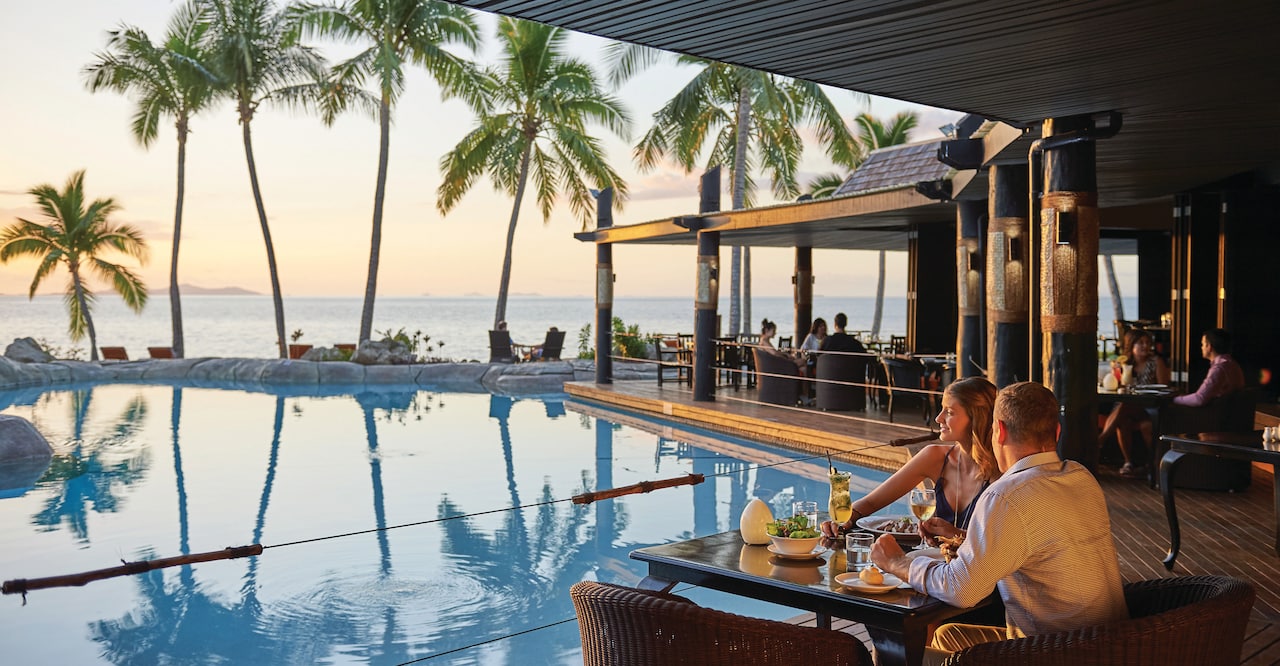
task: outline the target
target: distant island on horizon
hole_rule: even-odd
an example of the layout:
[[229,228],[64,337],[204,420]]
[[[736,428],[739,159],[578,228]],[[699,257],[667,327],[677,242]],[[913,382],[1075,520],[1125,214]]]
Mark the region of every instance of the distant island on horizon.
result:
[[[258,296],[262,293],[234,286],[209,288],[188,284],[179,283],[180,293],[192,295],[251,295]],[[166,286],[162,293],[168,293],[168,287]]]

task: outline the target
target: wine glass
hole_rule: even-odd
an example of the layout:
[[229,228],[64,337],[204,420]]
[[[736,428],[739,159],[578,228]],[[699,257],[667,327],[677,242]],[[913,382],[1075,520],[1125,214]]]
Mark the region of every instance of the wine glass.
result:
[[[917,488],[912,490],[909,495],[909,504],[912,512],[921,523],[929,519],[934,515],[936,508],[936,492],[932,489]],[[925,548],[927,545],[923,538],[917,548]]]

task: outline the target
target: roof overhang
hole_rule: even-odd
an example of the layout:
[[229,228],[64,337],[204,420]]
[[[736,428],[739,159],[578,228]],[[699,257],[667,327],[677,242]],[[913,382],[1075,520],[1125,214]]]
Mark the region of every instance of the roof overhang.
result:
[[[1280,67],[1276,67],[1276,31],[1280,23],[1280,4],[1272,0],[1238,0],[1223,3],[1200,0],[1096,0],[1090,3],[971,0],[960,2],[883,2],[840,0],[808,3],[723,0],[696,3],[679,0],[454,0],[457,4],[556,25],[591,34],[704,57],[825,84],[1003,120],[1013,128],[1037,128],[1043,119],[1116,111],[1124,116],[1124,129],[1116,137],[1096,143],[1100,205],[1115,206],[1149,201],[1280,163]],[[956,181],[955,193],[968,191],[969,184]]]
[[757,247],[808,247],[826,249],[907,250],[907,233],[915,225],[954,221],[954,204],[926,197],[910,185],[895,188],[832,198],[746,209],[670,218],[631,225],[611,227],[575,234],[577,239],[588,242],[675,245],[696,243],[698,230],[719,231],[721,244]]

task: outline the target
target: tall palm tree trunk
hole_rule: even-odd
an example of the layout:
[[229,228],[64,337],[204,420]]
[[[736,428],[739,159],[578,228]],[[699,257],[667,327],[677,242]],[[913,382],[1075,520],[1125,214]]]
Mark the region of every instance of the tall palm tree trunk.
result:
[[256,171],[256,167],[252,149],[250,124],[251,112],[248,117],[242,112],[242,129],[243,141],[254,200],[264,239],[272,288],[279,357],[283,359],[288,358],[287,344],[285,334],[285,323],[282,297],[275,254]]
[[[749,90],[744,86],[740,88],[736,115],[736,143],[734,156],[733,175],[732,208],[737,211],[745,207],[746,174],[745,168],[749,137],[749,124],[751,109]],[[742,320],[742,277],[743,255],[742,246],[734,246],[731,253],[730,326],[736,332],[746,334],[751,331],[750,314]]]
[[743,318],[747,323],[749,327],[753,321],[752,306],[752,281],[751,258],[751,248],[747,246],[743,248],[742,257],[742,308]]
[[84,317],[90,342],[90,361],[99,361],[98,348],[96,341],[96,332],[88,306],[78,265],[73,263],[70,267],[73,283],[74,294],[82,315]]
[[526,185],[533,139],[529,138],[522,155],[518,184],[514,199],[506,240],[504,258],[497,301],[494,323],[494,328],[506,318],[505,312],[507,304],[511,270],[514,236],[518,220],[519,212]]
[[1117,321],[1125,320],[1124,311],[1124,307],[1117,279],[1116,280],[1113,258],[1111,254],[1104,254],[1103,257],[1106,276],[1113,308],[1114,319]]
[[389,154],[390,107],[388,95],[384,92],[379,109],[380,131],[380,147],[372,226],[369,262],[364,301],[360,325],[359,342],[371,339],[375,303],[377,288],[377,277],[380,259],[380,250],[382,230],[382,222]]
[[878,260],[878,276],[876,296],[870,337],[876,340],[879,336],[883,312],[885,281],[886,252],[880,249]]
[[172,332],[172,352],[176,358],[184,358],[185,349],[178,274],[178,266],[185,188],[185,163],[186,145],[189,132],[187,118],[182,115],[177,124],[178,155],[177,160],[177,185],[174,226],[171,255],[169,294]]

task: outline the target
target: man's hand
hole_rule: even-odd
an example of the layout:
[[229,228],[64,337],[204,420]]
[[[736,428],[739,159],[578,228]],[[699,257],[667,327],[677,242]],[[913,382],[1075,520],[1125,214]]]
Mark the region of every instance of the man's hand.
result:
[[906,557],[905,553],[894,537],[884,533],[873,543],[870,555],[872,562],[883,571],[891,573],[905,581],[908,577],[910,566],[910,559]]
[[950,539],[958,536],[963,537],[965,532],[957,528],[949,522],[935,517],[919,523],[918,532],[927,545],[937,547],[938,543],[935,537],[941,536]]

